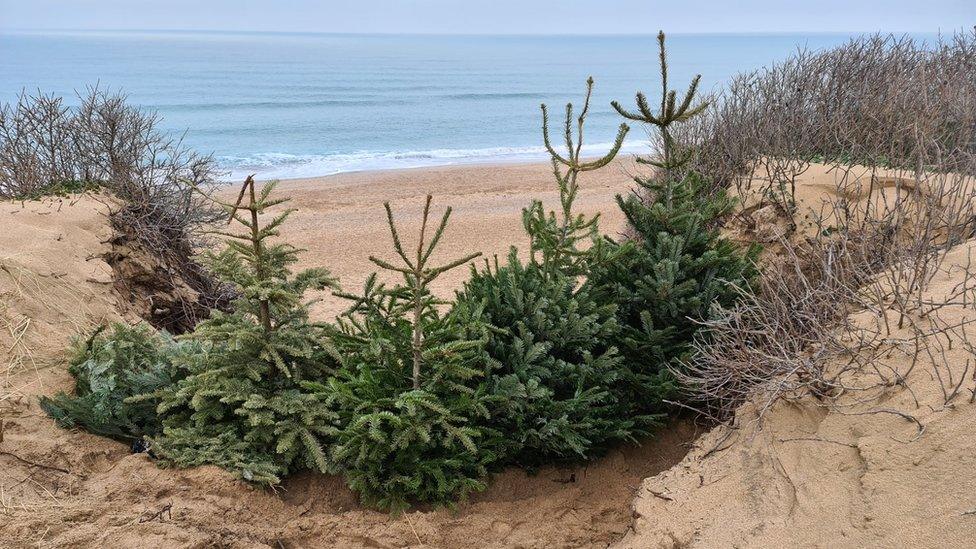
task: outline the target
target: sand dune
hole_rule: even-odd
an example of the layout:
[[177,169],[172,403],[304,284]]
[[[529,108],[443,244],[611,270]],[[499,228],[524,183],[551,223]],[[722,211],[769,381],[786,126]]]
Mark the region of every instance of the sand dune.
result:
[[[965,392],[950,405],[945,405],[932,357],[921,355],[912,370],[913,357],[895,353],[884,365],[901,372],[912,371],[903,384],[869,394],[845,394],[828,408],[811,396],[796,404],[780,402],[766,413],[761,424],[756,421],[756,409],[749,404],[740,408],[735,421],[738,429],[719,428],[700,438],[688,456],[678,465],[644,482],[634,504],[635,523],[619,547],[971,547],[976,529],[976,494],[973,490],[976,439],[971,428],[976,420],[976,407],[970,398],[973,376],[971,360],[957,335],[949,335],[955,342],[947,357],[950,372],[940,365],[942,378],[964,379]],[[926,291],[926,299],[948,293],[960,282],[958,266],[967,264],[976,241],[956,247],[947,258],[947,272],[939,273]],[[959,304],[942,309],[942,320],[951,323],[973,318],[973,308]],[[911,337],[907,327],[891,337]],[[918,425],[898,412],[918,418]]]
[[[97,323],[122,318],[108,265],[101,259],[110,233],[103,203],[95,197],[0,205],[4,230],[0,232],[0,413],[5,425],[0,454],[0,546],[313,547],[605,547],[613,542],[622,547],[966,547],[976,533],[976,438],[971,434],[976,411],[966,394],[954,407],[942,407],[938,386],[923,365],[915,370],[911,388],[894,387],[868,402],[841,401],[843,410],[828,410],[813,400],[775,406],[757,430],[754,408],[740,408],[735,432],[719,427],[695,440],[696,430],[688,423],[674,424],[639,448],[624,448],[586,467],[544,468],[533,477],[515,469],[498,474],[489,490],[452,511],[421,509],[396,518],[361,508],[339,479],[305,474],[289,480],[278,495],[255,490],[213,467],[179,471],[158,468],[142,454],[131,455],[125,446],[86,433],[61,431],[37,408],[37,396],[71,388],[61,352],[70,336]],[[299,210],[284,231],[287,238],[307,249],[303,264],[331,267],[353,291],[373,268],[366,257],[392,253],[381,203],[390,200],[407,227],[416,227],[424,194],[433,192],[438,206],[454,205],[456,214],[441,251],[445,257],[474,251],[504,255],[512,242],[524,246],[519,210],[533,197],[555,200],[547,165],[487,166],[354,174],[281,183]],[[623,227],[612,196],[629,188],[631,164],[619,163],[583,181],[581,210],[604,213],[603,229],[612,233]],[[800,181],[801,203],[812,208],[833,188],[834,174],[815,166]],[[325,295],[314,312],[319,319],[332,317],[344,304]],[[459,270],[441,280],[437,291],[449,295],[467,274]],[[930,292],[944,291],[957,283],[951,270],[933,283]],[[878,408],[904,411],[917,417],[925,429],[920,437],[916,424]],[[971,243],[956,248],[948,262],[966,262]],[[961,353],[953,363],[961,370],[966,363]],[[945,314],[966,315],[962,308]]]

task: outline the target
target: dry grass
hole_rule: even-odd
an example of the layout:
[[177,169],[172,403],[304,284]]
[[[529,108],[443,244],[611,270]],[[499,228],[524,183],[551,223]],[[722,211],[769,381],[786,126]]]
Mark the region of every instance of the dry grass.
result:
[[[59,334],[74,334],[85,333],[104,320],[104,303],[93,304],[90,288],[84,287],[87,283],[64,271],[57,270],[40,275],[35,268],[47,269],[41,247],[32,251],[36,256],[26,257],[18,253],[0,256],[0,418],[29,396],[44,392],[43,370],[62,363],[62,352],[52,352],[52,347],[61,348],[66,341],[48,341],[44,338],[53,331]],[[20,375],[26,372],[34,372],[30,376]]]

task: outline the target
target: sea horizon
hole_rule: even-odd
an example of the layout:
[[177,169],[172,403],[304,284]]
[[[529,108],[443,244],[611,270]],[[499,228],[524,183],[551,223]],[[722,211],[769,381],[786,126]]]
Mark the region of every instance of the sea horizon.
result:
[[[0,101],[10,103],[23,91],[59,94],[71,105],[75,91],[91,87],[127,93],[132,103],[161,115],[163,128],[202,154],[213,154],[229,181],[254,172],[261,178],[305,178],[349,172],[462,164],[532,162],[548,158],[541,139],[540,102],[550,105],[552,132],[559,135],[566,102],[580,107],[588,75],[596,79],[587,135],[587,154],[599,154],[608,150],[622,118],[609,107],[611,98],[630,105],[637,90],[644,90],[652,101],[658,100],[655,41],[652,34],[413,34],[251,31],[17,29],[0,32]],[[775,63],[800,48],[816,50],[843,43],[861,33],[672,33],[669,40],[673,85],[682,86],[701,72],[703,92],[716,91],[735,74]],[[633,128],[622,153],[647,152],[648,140],[642,128]],[[934,33],[894,33],[930,39]]]

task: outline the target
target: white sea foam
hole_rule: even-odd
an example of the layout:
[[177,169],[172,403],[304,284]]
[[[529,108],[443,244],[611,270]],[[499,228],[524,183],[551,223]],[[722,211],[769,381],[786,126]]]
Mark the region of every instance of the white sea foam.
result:
[[[463,164],[523,162],[548,160],[548,153],[543,146],[529,147],[498,147],[467,149],[437,149],[413,151],[364,151],[349,153],[299,155],[284,153],[263,153],[244,157],[222,156],[217,159],[222,168],[226,170],[228,180],[238,180],[255,173],[261,179],[279,178],[283,179],[322,176],[346,172],[417,168]],[[628,154],[646,151],[650,145],[648,140],[636,140],[625,143],[622,152]],[[611,147],[613,143],[598,143],[583,147],[583,154],[587,156],[605,154]]]

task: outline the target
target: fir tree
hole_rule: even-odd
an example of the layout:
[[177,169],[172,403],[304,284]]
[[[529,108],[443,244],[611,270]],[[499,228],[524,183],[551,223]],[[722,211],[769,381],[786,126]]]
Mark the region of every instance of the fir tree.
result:
[[547,273],[541,264],[531,262],[523,264],[513,249],[506,265],[475,270],[458,298],[457,310],[473,307],[494,327],[487,345],[488,354],[500,365],[489,378],[493,401],[493,426],[506,434],[506,461],[532,466],[554,461],[571,461],[590,458],[617,442],[632,439],[647,428],[654,418],[630,416],[628,407],[618,397],[615,386],[627,377],[626,364],[610,343],[618,333],[614,304],[595,300],[587,290],[579,290],[577,279],[557,271]]
[[69,353],[69,372],[76,380],[73,394],[60,393],[52,397],[41,397],[40,406],[64,428],[79,427],[91,433],[130,443],[138,443],[145,436],[155,436],[163,428],[156,412],[156,402],[152,400],[128,400],[138,395],[154,392],[175,382],[181,373],[173,364],[175,356],[193,351],[188,344],[175,342],[166,332],[160,333],[146,325],[128,326],[116,323],[108,334],[103,333],[105,327],[100,327],[87,338],[75,340]]
[[[548,109],[545,104],[541,104],[543,142],[550,156],[553,176],[556,180],[560,198],[560,213],[551,211],[547,214],[541,201],[535,199],[530,206],[523,210],[523,225],[530,239],[531,262],[542,266],[547,273],[558,271],[568,276],[579,276],[587,273],[590,260],[595,255],[587,246],[599,243],[599,213],[589,217],[573,211],[573,206],[579,190],[579,177],[582,173],[597,170],[609,164],[617,155],[629,130],[627,124],[621,124],[610,151],[602,157],[588,161],[582,159],[582,150],[585,123],[589,108],[594,82],[591,76],[587,81],[583,108],[575,121],[572,102],[566,105],[563,137],[566,153],[559,153],[550,139]],[[575,138],[573,134],[574,121],[576,129]]]
[[339,320],[335,340],[345,363],[335,377],[323,383],[306,383],[336,414],[334,441],[328,456],[331,470],[344,475],[366,504],[398,512],[413,502],[450,504],[474,490],[484,489],[489,466],[496,460],[497,433],[483,427],[488,415],[483,377],[490,364],[483,350],[484,334],[475,316],[462,319],[452,312],[441,313],[439,309],[447,304],[430,293],[430,284],[443,273],[470,261],[481,254],[472,254],[436,267],[430,259],[444,233],[452,209],[448,208],[427,242],[431,198],[427,196],[416,252],[407,254],[388,203],[385,210],[399,263],[373,257],[369,259],[379,267],[402,275],[404,281],[390,288],[378,283],[375,273],[368,279],[362,296],[341,294],[352,301],[352,306]]
[[613,261],[601,262],[591,271],[588,284],[600,299],[618,303],[617,317],[622,328],[616,340],[631,367],[633,378],[624,385],[632,394],[628,397],[641,412],[658,409],[661,401],[673,393],[675,385],[667,369],[685,357],[700,320],[707,318],[713,305],[731,305],[738,296],[736,287],[746,287],[753,276],[757,247],[742,250],[719,234],[718,222],[730,213],[735,203],[724,191],[710,192],[706,183],[699,175],[683,169],[690,159],[690,152],[678,150],[669,131],[673,124],[685,121],[704,110],[705,104],[693,105],[700,76],[695,76],[681,103],[676,102],[676,91],[667,89],[667,66],[664,33],[659,33],[662,91],[661,111],[653,113],[643,93],[637,93],[638,113],[631,113],[614,101],[613,107],[625,117],[652,125],[660,131],[662,148],[660,157],[637,159],[641,163],[655,166],[660,172],[649,177],[636,177],[637,189],[626,197],[618,195],[616,199],[635,235],[629,242],[611,243]]
[[648,427],[654,418],[628,415],[629,409],[619,398],[615,388],[627,375],[626,366],[611,343],[618,331],[613,303],[596,301],[587,288],[580,287],[580,277],[588,272],[594,262],[611,260],[602,256],[598,232],[598,216],[588,217],[573,211],[581,173],[605,167],[618,153],[629,127],[622,123],[611,152],[593,161],[582,161],[582,137],[594,81],[588,80],[583,110],[574,120],[572,103],[566,106],[565,139],[566,153],[558,152],[549,139],[547,108],[542,106],[544,143],[551,156],[554,176],[560,193],[560,212],[546,212],[541,202],[535,201],[523,213],[524,226],[530,240],[530,260],[523,265],[513,247],[506,264],[476,269],[458,297],[458,310],[475,309],[493,326],[487,350],[500,367],[490,377],[494,408],[494,425],[507,435],[506,460],[532,466],[554,460],[586,459],[618,441],[631,439]]
[[253,179],[248,177],[235,204],[221,204],[230,212],[230,219],[245,227],[245,233],[218,232],[227,238],[225,250],[218,254],[206,254],[206,262],[220,279],[235,286],[240,295],[228,313],[216,311],[185,338],[200,344],[202,352],[186,357],[181,366],[188,375],[158,393],[164,433],[153,441],[156,452],[166,461],[181,467],[215,463],[250,481],[276,485],[284,475],[302,466],[325,471],[326,463],[320,440],[332,431],[332,414],[300,383],[304,380],[320,380],[332,374],[337,358],[325,326],[309,322],[304,293],[334,287],[337,281],[324,269],[309,269],[292,276],[290,266],[297,261],[299,250],[285,243],[271,243],[292,210],[284,210],[262,225],[259,215],[287,200],[270,198],[276,184],[266,184],[258,194]]

